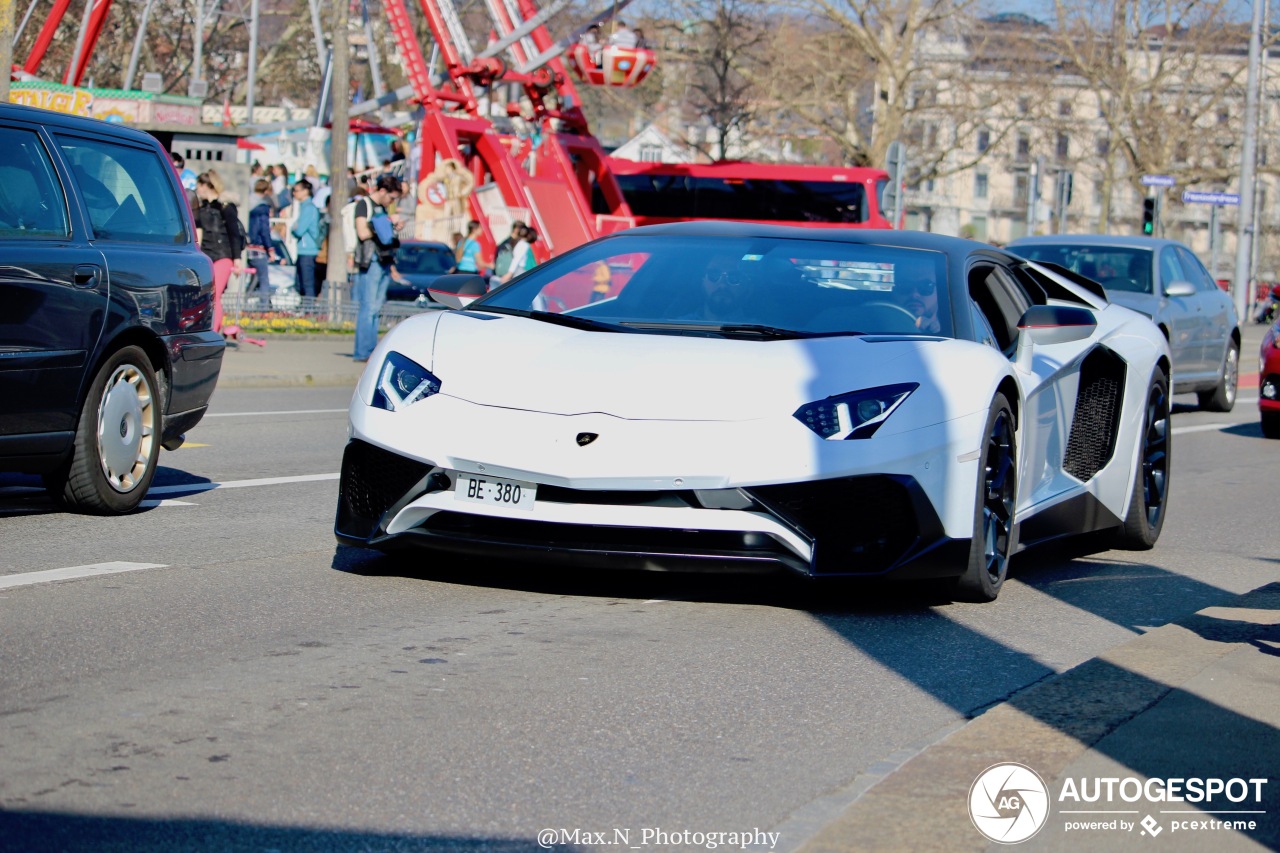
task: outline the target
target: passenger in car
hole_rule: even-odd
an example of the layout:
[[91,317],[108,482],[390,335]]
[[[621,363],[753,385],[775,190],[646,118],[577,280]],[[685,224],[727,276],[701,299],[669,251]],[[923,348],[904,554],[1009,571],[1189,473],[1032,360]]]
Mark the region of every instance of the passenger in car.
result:
[[932,262],[926,258],[904,258],[893,265],[894,287],[891,293],[893,300],[911,313],[916,319],[916,326],[919,331],[927,333],[938,333],[941,329],[938,313],[937,284]]

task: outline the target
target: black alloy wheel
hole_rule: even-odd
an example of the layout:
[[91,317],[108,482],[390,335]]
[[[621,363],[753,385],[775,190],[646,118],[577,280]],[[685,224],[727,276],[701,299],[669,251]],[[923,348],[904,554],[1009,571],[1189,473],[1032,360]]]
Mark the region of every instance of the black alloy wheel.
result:
[[1133,492],[1129,512],[1117,535],[1117,547],[1133,550],[1144,550],[1152,548],[1160,535],[1166,511],[1169,487],[1171,437],[1170,430],[1170,401],[1166,379],[1162,371],[1157,369],[1148,391]]
[[995,600],[1007,575],[1009,559],[1014,547],[1014,518],[1016,499],[1017,466],[1013,415],[1006,398],[998,394],[993,401],[987,425],[980,461],[980,470],[975,509],[975,525],[968,566],[956,582],[955,597],[961,600],[987,602]]

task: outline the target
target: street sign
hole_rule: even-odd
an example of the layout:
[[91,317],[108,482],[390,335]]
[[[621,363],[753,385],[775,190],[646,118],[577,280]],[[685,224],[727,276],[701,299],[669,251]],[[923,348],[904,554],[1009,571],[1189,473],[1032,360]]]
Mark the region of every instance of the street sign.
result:
[[1153,175],[1150,174],[1141,176],[1140,183],[1144,186],[1167,187],[1175,187],[1176,181],[1172,176],[1162,175]]
[[1240,205],[1240,194],[1229,193],[1184,191],[1182,198],[1183,203],[1201,203],[1217,205]]

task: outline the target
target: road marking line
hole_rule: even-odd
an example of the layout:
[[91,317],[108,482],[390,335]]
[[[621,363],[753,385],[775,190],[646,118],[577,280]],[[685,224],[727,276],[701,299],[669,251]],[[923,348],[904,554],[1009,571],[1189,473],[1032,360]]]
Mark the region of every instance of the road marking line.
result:
[[168,567],[164,564],[154,564],[123,562],[102,563],[4,576],[0,576],[0,589],[85,577]]
[[347,413],[348,409],[346,408],[339,409],[326,409],[304,410],[247,412],[207,413],[204,418],[247,416],[269,416],[282,415]]
[[197,505],[190,502],[173,499],[160,499],[156,500],[144,500],[140,503],[140,507],[148,508],[161,507],[193,506]]
[[185,442],[179,449],[199,448],[209,447],[210,445],[202,443]]
[[1216,431],[1235,426],[1239,426],[1244,424],[1232,423],[1213,423],[1191,426],[1174,428],[1171,434],[1176,435],[1199,432]]
[[217,489],[242,488],[296,483],[326,481],[339,479],[340,473],[305,475],[220,482],[210,482],[179,485],[154,486],[149,490],[148,495],[203,492]]

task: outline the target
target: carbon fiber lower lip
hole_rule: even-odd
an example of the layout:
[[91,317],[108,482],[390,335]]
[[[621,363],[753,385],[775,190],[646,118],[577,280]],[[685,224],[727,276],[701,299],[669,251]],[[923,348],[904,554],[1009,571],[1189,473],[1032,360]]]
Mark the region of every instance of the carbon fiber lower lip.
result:
[[[430,491],[431,466],[355,440],[349,444],[344,460],[335,533],[340,543],[389,551],[410,545],[466,555],[553,562],[558,564],[666,571],[761,572],[784,570],[808,576],[938,576],[959,574],[967,563],[968,542],[945,538],[939,518],[913,478],[883,475],[745,488],[735,493],[757,513],[766,513],[814,546],[813,560],[804,559],[770,535],[746,531],[634,527],[503,518],[453,509],[435,511],[414,527],[391,536],[385,532],[389,519],[420,492]],[[694,491],[659,493],[581,491],[547,486],[554,503],[635,506],[676,503],[714,513]],[[710,499],[722,501],[724,496],[713,492]]]

